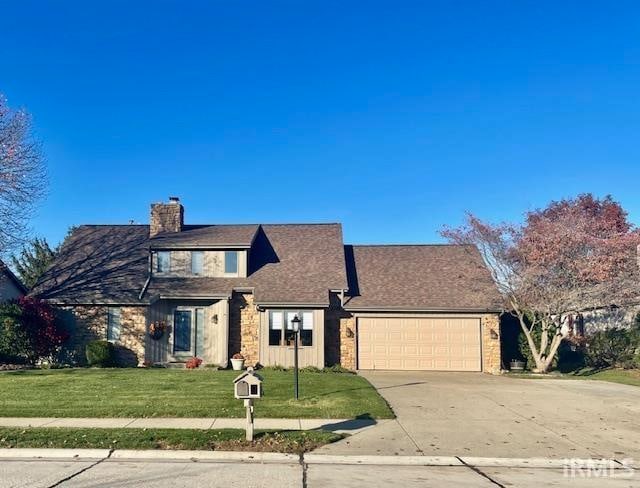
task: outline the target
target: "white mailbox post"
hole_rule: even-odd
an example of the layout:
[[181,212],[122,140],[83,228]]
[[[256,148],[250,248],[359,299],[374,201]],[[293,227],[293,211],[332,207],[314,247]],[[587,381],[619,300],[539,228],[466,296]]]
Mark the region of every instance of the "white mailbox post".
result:
[[246,409],[246,418],[247,422],[246,431],[246,440],[253,441],[254,424],[253,415],[253,400],[262,397],[262,378],[258,375],[254,373],[253,368],[248,368],[247,370],[234,379],[234,390],[235,398],[244,400],[244,404]]

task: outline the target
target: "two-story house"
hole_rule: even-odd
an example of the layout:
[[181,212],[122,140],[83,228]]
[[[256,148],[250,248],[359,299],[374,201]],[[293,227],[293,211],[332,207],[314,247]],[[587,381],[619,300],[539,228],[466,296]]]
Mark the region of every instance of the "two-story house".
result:
[[320,367],[338,363],[350,369],[420,369],[482,371],[494,372],[500,370],[499,299],[496,287],[475,247],[445,245],[407,246],[344,246],[341,224],[184,225],[184,208],[176,197],[167,203],[151,204],[150,225],[86,225],[76,228],[53,265],[37,285],[34,294],[58,306],[65,314],[73,336],[69,351],[81,363],[87,341],[101,337],[117,344],[123,363],[181,363],[196,355],[206,363],[226,366],[231,355],[241,352],[249,364],[290,366],[293,361],[293,333],[291,321],[296,315],[302,320],[300,335],[300,364]]

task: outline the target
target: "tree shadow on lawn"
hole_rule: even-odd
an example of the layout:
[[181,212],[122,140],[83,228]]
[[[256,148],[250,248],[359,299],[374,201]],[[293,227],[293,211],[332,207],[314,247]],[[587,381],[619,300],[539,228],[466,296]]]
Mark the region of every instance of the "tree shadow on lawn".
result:
[[332,423],[325,424],[319,427],[319,429],[332,432],[339,431],[352,431],[375,425],[379,423],[368,413],[358,415],[353,419]]

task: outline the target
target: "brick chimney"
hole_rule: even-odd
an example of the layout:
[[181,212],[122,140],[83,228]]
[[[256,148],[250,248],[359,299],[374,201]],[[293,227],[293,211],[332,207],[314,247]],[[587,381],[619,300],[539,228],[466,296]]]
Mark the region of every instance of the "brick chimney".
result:
[[170,197],[168,203],[157,203],[151,204],[150,221],[150,238],[160,234],[174,232],[180,232],[184,224],[184,209],[178,197]]

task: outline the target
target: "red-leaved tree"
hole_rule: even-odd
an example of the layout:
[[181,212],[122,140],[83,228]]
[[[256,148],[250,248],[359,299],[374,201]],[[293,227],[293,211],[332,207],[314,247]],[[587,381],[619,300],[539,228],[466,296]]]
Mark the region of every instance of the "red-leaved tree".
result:
[[441,234],[454,243],[476,245],[481,252],[505,300],[505,308],[517,317],[539,372],[548,372],[561,342],[571,333],[570,329],[562,326],[569,314],[612,305],[621,305],[638,298],[640,279],[637,251],[640,240],[640,233],[628,220],[625,210],[608,196],[600,200],[589,193],[574,198],[553,202],[547,208],[527,213],[523,224],[507,224],[493,225],[482,221],[472,214],[467,215],[466,223],[460,228],[445,228]]
[[69,337],[67,332],[60,327],[56,317],[55,310],[46,302],[30,297],[22,297],[17,300],[21,310],[19,321],[28,339],[30,345],[28,353],[28,358],[30,362],[34,363],[38,360],[50,357],[58,351],[60,347]]

